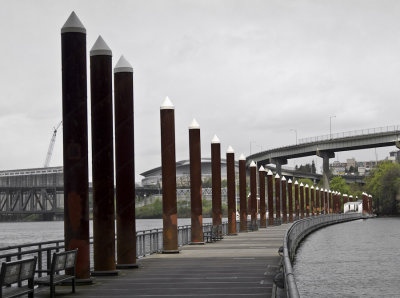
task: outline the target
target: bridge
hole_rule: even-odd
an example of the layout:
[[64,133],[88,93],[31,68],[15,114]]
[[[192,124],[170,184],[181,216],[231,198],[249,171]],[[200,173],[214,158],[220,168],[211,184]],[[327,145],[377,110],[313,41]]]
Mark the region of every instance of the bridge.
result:
[[321,136],[310,138],[300,139],[298,144],[268,150],[256,153],[251,155],[246,158],[247,167],[253,161],[260,165],[275,164],[278,173],[282,173],[282,165],[287,164],[287,160],[290,159],[316,155],[323,159],[323,179],[325,188],[329,188],[329,182],[328,178],[329,168],[329,159],[335,157],[336,152],[391,146],[400,147],[399,136],[400,138],[400,126],[388,126],[382,127],[341,133]]

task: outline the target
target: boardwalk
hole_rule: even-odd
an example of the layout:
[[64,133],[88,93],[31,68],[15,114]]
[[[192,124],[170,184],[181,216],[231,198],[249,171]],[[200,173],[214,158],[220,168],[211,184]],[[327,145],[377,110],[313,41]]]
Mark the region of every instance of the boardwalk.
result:
[[[63,293],[62,297],[198,297],[270,297],[272,292],[272,280],[280,261],[277,249],[282,246],[284,234],[289,225],[283,225],[260,230],[256,232],[241,233],[237,236],[227,236],[221,241],[209,244],[183,247],[179,254],[155,254],[139,260],[140,269],[121,270],[119,277],[96,277],[95,285],[87,286],[78,286],[76,294],[68,294],[72,287],[57,287],[57,293]],[[38,290],[36,297],[48,297],[48,288]]]

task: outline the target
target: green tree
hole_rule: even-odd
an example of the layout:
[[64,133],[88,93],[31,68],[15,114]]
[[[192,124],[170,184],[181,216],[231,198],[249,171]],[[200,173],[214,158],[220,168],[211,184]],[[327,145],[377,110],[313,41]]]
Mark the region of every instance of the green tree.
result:
[[347,184],[344,178],[340,176],[336,176],[331,179],[329,183],[330,187],[331,190],[340,192],[342,194],[346,194],[350,195],[351,194],[349,185]]
[[372,170],[370,174],[366,179],[366,191],[373,196],[373,203],[376,214],[385,214],[390,215],[399,214],[400,210],[399,198],[400,192],[400,165],[388,161],[386,162],[379,163],[377,167]]

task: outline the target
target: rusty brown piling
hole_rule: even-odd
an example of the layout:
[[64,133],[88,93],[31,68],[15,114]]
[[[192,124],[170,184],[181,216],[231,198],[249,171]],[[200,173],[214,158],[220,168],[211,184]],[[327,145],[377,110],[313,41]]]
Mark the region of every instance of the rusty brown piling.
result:
[[305,199],[304,196],[304,187],[303,183],[300,183],[300,191],[299,189],[300,193],[300,218],[303,219],[305,214],[304,209],[304,202],[305,204],[304,199]]
[[222,224],[221,187],[221,160],[220,141],[215,134],[211,142],[211,152],[212,174],[212,222],[214,226],[221,226]]
[[122,55],[114,69],[114,86],[115,136],[116,182],[116,200],[117,234],[117,268],[137,268],[136,259],[136,237],[135,214],[135,172],[134,149],[134,107],[133,84],[133,68]]
[[70,250],[78,248],[78,252],[76,264],[76,275],[78,280],[90,280],[90,255],[89,232],[89,200],[88,177],[88,138],[87,107],[87,71],[86,48],[86,30],[73,11],[61,30],[62,68],[62,109],[63,131],[63,155],[64,177],[64,229],[65,249]]
[[250,191],[251,211],[251,222],[252,230],[256,230],[257,224],[257,200],[256,202],[257,194],[257,184],[256,177],[257,167],[253,160],[250,165]]
[[283,175],[281,181],[281,185],[282,191],[281,189],[282,197],[282,220],[284,224],[288,223],[287,216],[287,188],[286,179]]
[[269,226],[273,226],[274,224],[274,212],[273,195],[274,191],[273,190],[273,173],[270,171],[268,171],[267,176],[267,183],[268,201],[268,224]]
[[328,196],[329,204],[328,202],[329,206],[329,214],[332,214],[333,212],[333,206],[332,193],[330,189],[328,192]]
[[280,178],[279,174],[276,174],[275,179],[275,210],[276,216],[275,214],[277,224],[280,225],[281,223],[281,185]]
[[295,203],[295,210],[296,218],[294,219],[298,220],[299,219],[300,209],[299,211],[300,207],[299,209],[300,202],[299,204],[300,201],[299,196],[299,186],[298,181],[295,181],[294,185],[295,187],[295,197],[294,195]]
[[161,141],[162,176],[163,211],[163,253],[179,253],[178,246],[177,212],[176,183],[176,164],[175,141],[175,131],[174,106],[167,96],[160,108]]
[[263,166],[262,165],[259,169],[259,183],[260,195],[259,193],[260,201],[260,227],[262,228],[266,228],[266,206],[265,187],[265,170]]
[[227,177],[227,186],[228,208],[228,235],[236,235],[236,198],[235,167],[235,156],[233,148],[229,146],[226,153]]
[[313,184],[310,189],[310,204],[311,216],[314,216],[316,212],[315,203],[315,190]]
[[321,204],[320,197],[320,191],[318,186],[317,185],[315,194],[316,196],[316,200],[315,198],[316,206],[316,213],[317,217],[319,215],[321,210],[320,208]]
[[246,187],[246,162],[245,158],[243,154],[241,154],[239,158],[239,186],[240,208],[240,232],[248,231],[247,230],[247,208]]
[[293,222],[293,193],[292,195],[293,189],[292,181],[290,178],[288,181],[288,203],[289,221],[290,223]]
[[115,249],[115,214],[114,191],[114,171],[113,148],[113,123],[112,90],[112,52],[100,35],[90,51],[91,110],[92,142],[92,162],[93,196],[93,247],[94,271],[91,275],[114,275],[118,273],[116,270]]
[[202,206],[202,188],[201,165],[201,149],[200,126],[194,118],[189,127],[189,140],[190,174],[191,205],[191,244],[204,244],[203,235]]
[[305,187],[305,193],[306,209],[306,217],[309,217],[310,215],[310,193],[308,184],[306,184]]

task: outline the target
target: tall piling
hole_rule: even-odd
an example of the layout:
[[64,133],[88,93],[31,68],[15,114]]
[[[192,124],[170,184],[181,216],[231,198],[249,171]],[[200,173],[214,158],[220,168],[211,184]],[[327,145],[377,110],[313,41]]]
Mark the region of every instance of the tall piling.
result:
[[136,268],[136,237],[135,214],[135,172],[134,149],[134,107],[133,84],[133,68],[125,58],[121,56],[114,69],[114,81],[115,141],[116,177],[116,200],[117,234],[117,268]]
[[332,193],[330,189],[328,192],[328,196],[329,204],[328,202],[329,206],[329,213],[332,214],[333,212],[333,206]]
[[305,206],[304,197],[304,187],[303,183],[300,183],[300,218],[303,219],[304,217],[304,204]]
[[226,153],[227,177],[227,186],[228,208],[228,235],[236,235],[236,194],[235,171],[235,156],[233,148],[229,146]]
[[282,218],[284,224],[288,223],[287,216],[287,189],[286,178],[283,176],[281,180],[281,184],[282,190],[281,189],[282,197]]
[[289,222],[292,223],[293,221],[293,193],[292,195],[293,189],[292,181],[290,178],[288,181],[288,206],[289,218]]
[[295,188],[295,208],[296,220],[300,219],[299,218],[300,211],[299,204],[300,206],[299,200],[300,202],[299,195],[299,185],[297,179],[294,184]]
[[263,166],[262,165],[259,169],[259,183],[260,195],[259,193],[260,201],[260,227],[262,228],[266,228],[266,208],[265,185],[265,170]]
[[276,218],[277,224],[280,225],[281,223],[281,187],[280,178],[279,174],[276,174],[275,179],[275,198],[276,198],[275,202]]
[[215,134],[211,142],[211,152],[212,174],[212,221],[214,226],[221,226],[222,224],[221,189],[221,160],[220,141]]
[[176,164],[175,141],[175,131],[174,106],[167,96],[160,108],[161,143],[162,175],[163,212],[163,253],[179,253],[178,246],[177,212],[176,183]]
[[267,182],[268,202],[268,224],[269,226],[273,226],[274,224],[274,212],[273,195],[274,191],[273,190],[273,175],[272,171],[269,170],[267,174]]
[[307,183],[305,186],[305,192],[306,208],[306,217],[309,217],[310,215],[310,198],[309,194],[310,196],[309,186]]
[[256,230],[257,224],[257,203],[256,199],[257,195],[257,184],[256,177],[257,167],[253,160],[250,165],[250,191],[251,211],[251,222],[252,230]]
[[240,208],[240,232],[242,232],[247,231],[247,210],[246,189],[246,162],[245,157],[242,153],[239,158],[239,186]]
[[313,184],[310,189],[310,205],[311,215],[314,216],[316,212],[315,203],[315,190]]
[[91,110],[92,142],[92,162],[93,196],[93,238],[94,272],[91,274],[112,275],[117,274],[116,268],[115,251],[115,214],[114,191],[114,171],[113,148],[113,117],[112,94],[112,52],[100,35],[90,51]]
[[318,185],[316,188],[316,193],[315,191],[316,197],[316,201],[315,199],[316,205],[316,213],[317,217],[319,215],[321,210],[320,207],[321,206],[320,201],[320,191]]
[[76,267],[76,277],[80,280],[90,280],[90,255],[89,232],[89,199],[88,176],[88,143],[87,102],[87,71],[86,48],[86,29],[73,11],[61,30],[62,86],[62,109],[63,131],[63,155],[64,177],[64,228],[65,250],[72,250],[78,248]]
[[200,127],[197,121],[193,119],[189,127],[189,141],[190,175],[191,204],[191,244],[204,244],[203,233],[202,208],[202,192],[201,157],[201,148]]

